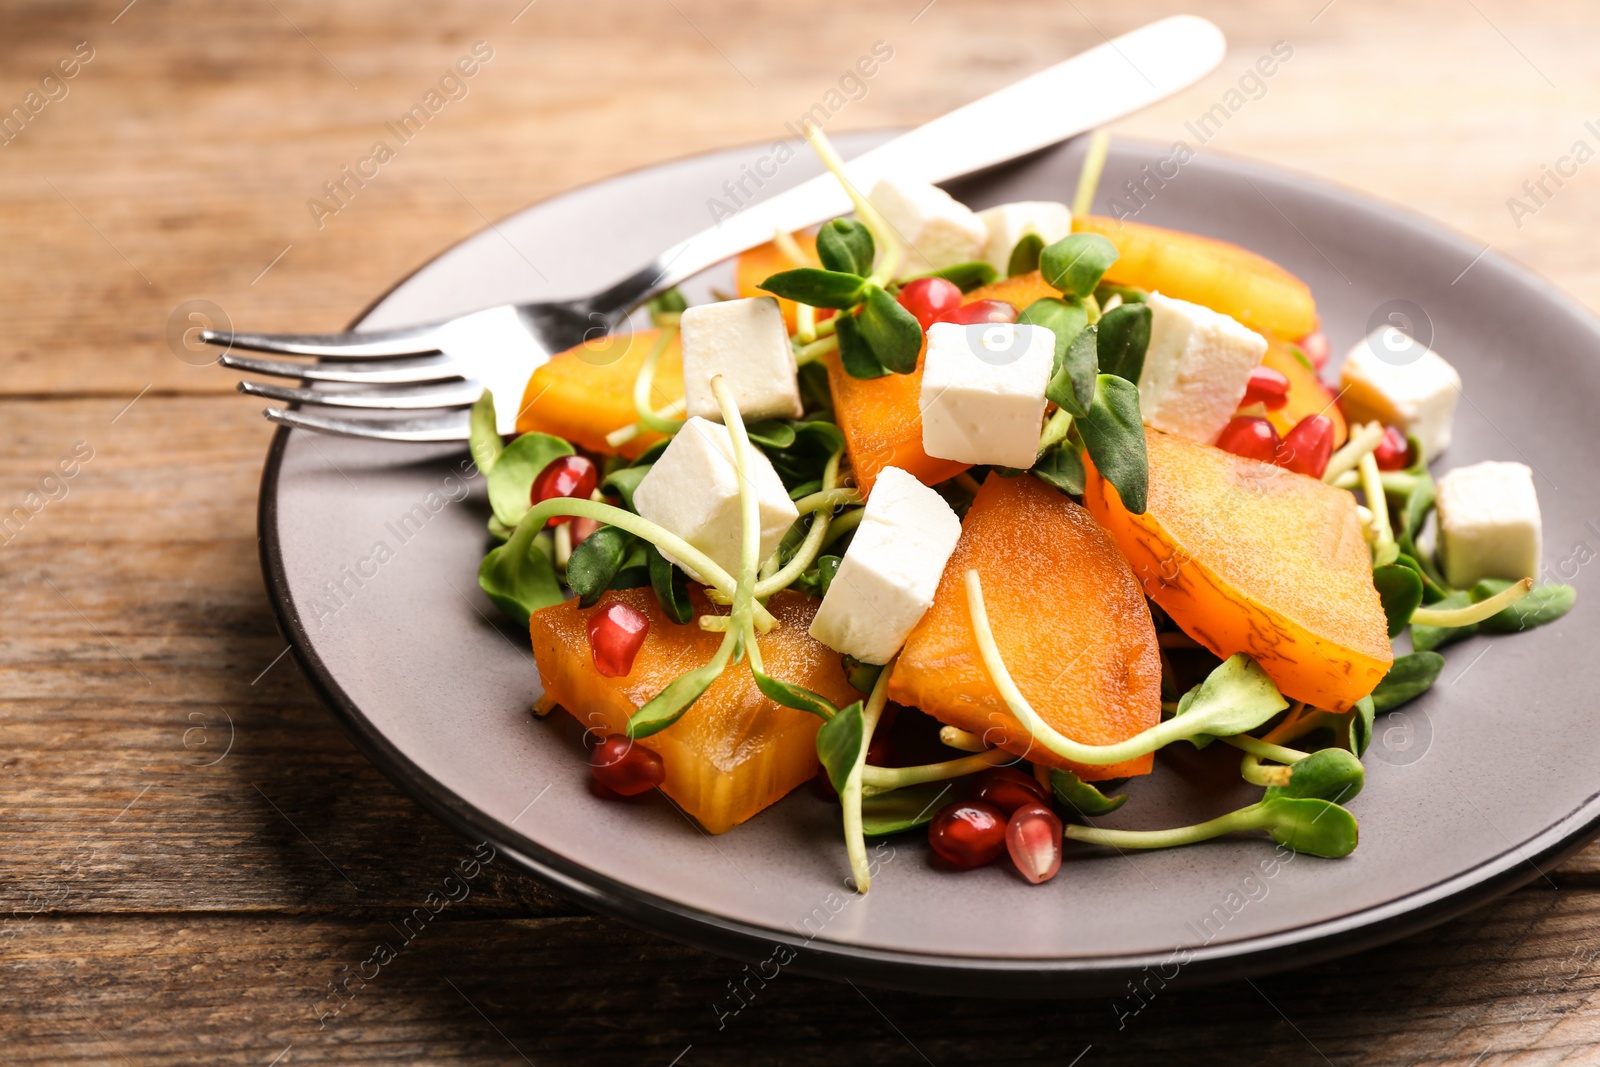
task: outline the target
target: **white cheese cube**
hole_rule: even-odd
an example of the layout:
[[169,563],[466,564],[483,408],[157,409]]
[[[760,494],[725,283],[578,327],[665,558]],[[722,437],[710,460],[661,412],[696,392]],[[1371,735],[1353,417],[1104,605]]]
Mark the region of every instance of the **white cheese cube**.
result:
[[1022,469],[1031,468],[1036,460],[1041,424],[1046,405],[1045,392],[1053,369],[1055,342],[1053,331],[1043,326],[1002,323],[969,324],[935,323],[928,329],[920,394],[923,450],[931,457],[972,464],[993,464]]
[[681,316],[682,361],[687,415],[721,421],[720,410],[710,385],[712,377],[721,374],[729,387],[742,416],[748,420],[782,417],[797,418],[803,413],[795,358],[776,299],[764,297],[716,302],[687,308]]
[[1139,383],[1141,412],[1145,423],[1157,429],[1206,443],[1214,440],[1236,411],[1244,395],[1252,370],[1260,364],[1268,345],[1265,339],[1230,317],[1203,306],[1151,292],[1146,300],[1152,311],[1150,339]]
[[1011,255],[1019,241],[1027,234],[1037,235],[1047,247],[1071,235],[1071,214],[1067,205],[1057,202],[1015,202],[990,208],[978,213],[978,217],[985,225],[987,234],[981,257],[996,269],[1003,278],[1007,274]]
[[1341,405],[1351,422],[1375,420],[1396,426],[1417,438],[1426,462],[1440,455],[1450,444],[1453,416],[1461,391],[1461,379],[1453,367],[1435,352],[1394,327],[1382,327],[1351,349],[1341,369]]
[[928,183],[884,177],[878,181],[868,198],[907,246],[906,260],[900,268],[903,277],[977,260],[987,237],[987,230],[977,215],[941,189]]
[[[685,423],[637,487],[632,500],[639,515],[684,539],[737,578],[740,564],[742,529],[738,479],[730,434],[725,426],[694,416]],[[798,510],[768,459],[752,446],[748,474],[758,500],[761,536],[758,561],[771,555],[790,526],[798,519]],[[685,564],[684,568],[696,581],[703,578]],[[683,564],[665,552],[671,562]]]
[[1540,509],[1530,467],[1520,463],[1488,461],[1450,471],[1439,480],[1437,491],[1440,555],[1447,584],[1465,589],[1484,577],[1513,580],[1540,575],[1542,528]]
[[871,664],[885,664],[903,644],[907,636],[930,607],[946,565],[962,532],[960,521],[941,495],[898,467],[886,467],[876,479],[861,522],[810,627],[810,635],[832,649]]

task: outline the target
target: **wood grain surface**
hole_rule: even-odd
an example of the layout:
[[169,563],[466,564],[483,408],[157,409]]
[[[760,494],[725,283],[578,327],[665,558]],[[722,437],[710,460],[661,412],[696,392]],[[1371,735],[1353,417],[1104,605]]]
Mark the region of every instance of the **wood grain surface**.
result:
[[[0,1027],[8,1063],[297,1064],[325,1062],[606,1064],[953,1063],[1201,1063],[1538,1065],[1590,1061],[1600,1030],[1600,850],[1592,848],[1505,900],[1385,949],[1251,983],[1161,992],[1131,1016],[1104,999],[1026,1004],[917,996],[782,975],[736,1014],[718,1014],[742,966],[591,915],[495,860],[476,869],[466,896],[433,912],[424,903],[473,858],[473,845],[440,826],[366,763],[307,687],[276,631],[257,567],[254,496],[270,429],[230,379],[168,339],[174,309],[205,299],[251,329],[337,329],[405,273],[493,219],[580,183],[694,151],[778,137],[879,40],[894,56],[829,122],[834,130],[915,123],[1182,5],[1061,0],[771,3],[767,0],[471,0],[447,4],[8,0],[0,5],[0,109],[38,108],[0,136],[0,513],[30,512],[0,539]],[[1129,135],[1176,141],[1278,40],[1294,53],[1202,148],[1287,165],[1408,205],[1524,261],[1592,307],[1600,307],[1600,162],[1526,193],[1581,140],[1600,148],[1599,8],[1587,0],[1518,5],[1506,0],[1194,0],[1231,38],[1228,60],[1207,82],[1116,127]],[[335,213],[308,206],[464,57],[486,58],[445,107]]]

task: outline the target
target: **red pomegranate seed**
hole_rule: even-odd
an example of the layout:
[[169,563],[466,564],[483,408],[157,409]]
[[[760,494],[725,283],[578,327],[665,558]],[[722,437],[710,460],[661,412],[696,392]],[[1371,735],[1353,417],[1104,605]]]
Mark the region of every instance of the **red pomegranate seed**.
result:
[[973,799],[992,805],[1008,815],[1027,805],[1038,805],[1044,803],[1046,799],[1043,788],[1035,778],[1012,767],[995,767],[977,776],[977,784],[972,793]]
[[1320,479],[1325,471],[1333,450],[1334,430],[1332,420],[1323,414],[1305,416],[1285,437],[1279,449],[1275,462],[1286,469]]
[[[584,457],[576,455],[566,455],[551,461],[533,480],[530,495],[531,506],[547,500],[563,497],[588,499],[598,484],[598,472],[593,462]],[[553,527],[570,521],[570,515],[550,519],[546,526]]]
[[1331,354],[1331,346],[1325,334],[1321,330],[1303,337],[1297,344],[1311,361],[1314,368],[1319,372],[1326,366]]
[[958,867],[973,868],[992,862],[1005,847],[1007,818],[998,808],[981,801],[951,803],[939,811],[929,825],[929,844],[939,856]]
[[1022,807],[1013,812],[1008,822],[1005,835],[1007,848],[1018,871],[1033,884],[1039,884],[1054,877],[1060,868],[1062,857],[1063,825],[1060,819],[1047,807],[1040,803]]
[[1409,443],[1404,433],[1396,426],[1388,426],[1380,443],[1374,450],[1373,454],[1377,467],[1383,471],[1397,471],[1405,469],[1409,461]]
[[[608,735],[590,754],[590,765],[593,778],[598,785],[622,796],[634,796],[661,784],[665,778],[665,769],[661,756],[621,734]],[[597,795],[605,795],[596,789]]]
[[577,517],[572,520],[570,530],[571,544],[575,547],[598,529],[604,524],[598,520],[582,517]]
[[606,677],[624,677],[630,673],[636,656],[650,630],[650,619],[626,603],[613,602],[593,614],[588,621],[587,631],[594,667],[599,674]]
[[1245,393],[1239,407],[1245,407],[1259,402],[1269,411],[1279,410],[1288,404],[1289,379],[1281,372],[1267,366],[1258,366],[1251,372]]
[[1235,416],[1226,425],[1215,442],[1217,447],[1237,455],[1265,462],[1273,462],[1280,447],[1279,437],[1276,429],[1268,419],[1258,416]]
[[992,300],[978,300],[951,310],[937,317],[934,321],[959,324],[1014,323],[1018,316],[1018,309],[1013,305],[1004,301]]
[[942,321],[941,316],[960,307],[962,299],[962,293],[959,287],[944,278],[928,277],[913,280],[900,290],[897,298],[902,307],[911,312],[925,330],[935,321]]

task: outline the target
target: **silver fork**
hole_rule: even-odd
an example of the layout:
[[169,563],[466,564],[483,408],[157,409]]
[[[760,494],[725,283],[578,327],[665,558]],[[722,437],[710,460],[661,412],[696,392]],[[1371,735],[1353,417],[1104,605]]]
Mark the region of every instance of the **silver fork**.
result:
[[[770,240],[776,231],[795,231],[850,211],[850,200],[834,178],[825,173],[758,203],[663,252],[657,259],[601,292],[573,300],[497,306],[444,321],[382,331],[298,335],[203,331],[202,341],[228,347],[218,362],[231,369],[302,382],[301,386],[240,382],[241,393],[296,405],[388,413],[384,418],[349,417],[269,406],[265,417],[291,427],[391,441],[436,442],[466,440],[470,407],[487,387],[494,395],[500,432],[513,432],[524,387],[534,369],[553,354],[606,335],[642,303],[729,257]],[[850,161],[845,167],[852,184],[865,191],[884,175],[938,182],[1008,161],[1119,118],[1191,85],[1217,66],[1226,50],[1223,35],[1211,22],[1194,16],[1172,16],[1122,35],[923,125]],[[316,359],[312,361],[258,358],[235,353],[235,348]]]

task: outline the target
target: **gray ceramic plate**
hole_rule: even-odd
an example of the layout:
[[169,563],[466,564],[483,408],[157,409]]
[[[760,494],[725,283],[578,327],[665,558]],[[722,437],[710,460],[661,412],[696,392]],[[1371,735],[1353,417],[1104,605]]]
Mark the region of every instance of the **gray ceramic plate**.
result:
[[[543,879],[601,911],[685,941],[756,960],[793,945],[799,971],[917,989],[1019,995],[1116,990],[1143,967],[1187,981],[1261,972],[1342,954],[1417,930],[1535,878],[1600,830],[1600,727],[1587,696],[1600,689],[1600,661],[1581,638],[1594,632],[1600,598],[1582,595],[1573,614],[1542,631],[1453,645],[1441,683],[1424,698],[1379,722],[1365,792],[1351,804],[1362,825],[1360,849],[1346,860],[1276,859],[1270,842],[1241,839],[1148,855],[1076,854],[1052,884],[1029,887],[1003,865],[957,875],[933,869],[918,834],[889,844],[869,898],[852,898],[835,810],[803,788],[744,826],[712,839],[661,798],[623,805],[592,798],[581,746],[562,716],[530,717],[539,682],[524,634],[500,622],[474,582],[485,541],[483,487],[460,479],[461,449],[384,445],[280,431],[264,469],[259,521],[266,579],[299,662],[375,763],[462,834],[489,839]],[[1207,155],[1186,163],[1137,218],[1232,240],[1278,261],[1313,285],[1336,354],[1345,351],[1376,317],[1399,306],[1461,371],[1466,388],[1446,466],[1493,458],[1521,459],[1537,469],[1549,565],[1568,577],[1600,544],[1594,402],[1600,395],[1600,329],[1590,315],[1527,271],[1416,216],[1295,175]],[[594,290],[708,222],[707,200],[769,148],[760,146],[691,158],[604,181],[529,209],[453,248],[398,286],[360,320],[365,328],[397,326],[506,302]],[[1248,802],[1233,753],[1167,753],[1108,826],[1182,825]],[[1019,199],[1070,199],[1083,146],[1074,142],[952,189],[974,208]],[[1098,209],[1165,149],[1122,142],[1112,150]],[[768,190],[816,172],[804,154],[787,164]],[[882,134],[840,139],[848,155],[876,143]]]

